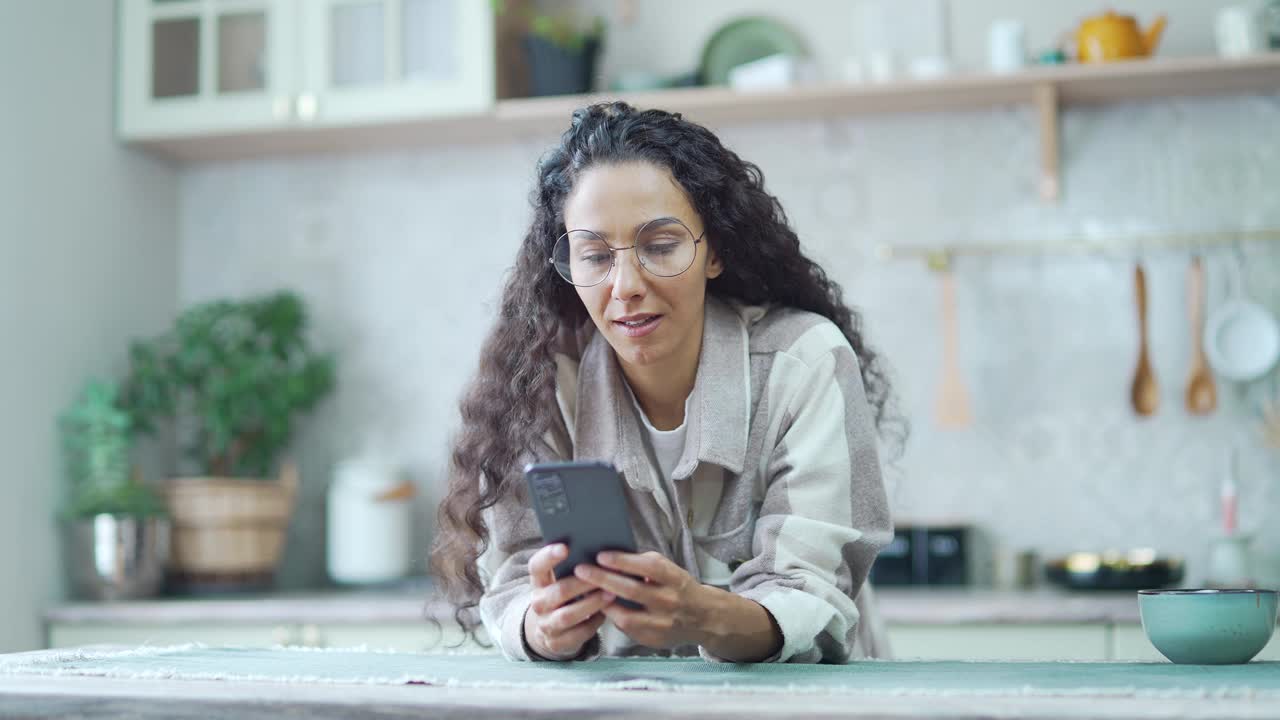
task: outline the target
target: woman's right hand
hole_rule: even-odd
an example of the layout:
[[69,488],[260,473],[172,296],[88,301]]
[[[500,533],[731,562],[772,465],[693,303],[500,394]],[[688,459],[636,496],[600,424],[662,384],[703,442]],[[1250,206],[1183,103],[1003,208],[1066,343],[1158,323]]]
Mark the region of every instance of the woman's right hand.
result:
[[555,579],[554,567],[568,556],[568,548],[562,544],[552,544],[539,549],[528,561],[532,591],[531,602],[524,619],[525,641],[533,652],[548,660],[567,660],[576,657],[605,621],[601,610],[614,601],[615,597],[572,575],[560,580]]

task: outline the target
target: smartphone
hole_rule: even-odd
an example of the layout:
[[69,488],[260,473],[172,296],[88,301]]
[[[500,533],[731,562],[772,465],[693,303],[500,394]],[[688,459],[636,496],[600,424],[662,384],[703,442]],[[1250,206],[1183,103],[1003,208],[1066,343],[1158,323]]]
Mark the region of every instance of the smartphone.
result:
[[[563,543],[568,547],[569,555],[555,567],[555,577],[561,579],[571,575],[579,563],[596,564],[596,554],[608,550],[635,553],[636,547],[629,518],[628,505],[622,478],[611,464],[597,461],[569,461],[565,462],[530,464],[524,470],[531,500],[545,544]],[[642,610],[641,604],[619,597],[616,602],[625,607]]]

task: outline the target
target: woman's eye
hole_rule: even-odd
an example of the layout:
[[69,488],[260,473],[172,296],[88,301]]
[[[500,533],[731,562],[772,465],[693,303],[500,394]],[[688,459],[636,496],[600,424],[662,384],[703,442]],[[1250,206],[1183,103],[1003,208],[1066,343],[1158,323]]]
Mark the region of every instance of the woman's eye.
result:
[[610,255],[606,253],[604,254],[591,254],[582,256],[581,260],[586,263],[597,264],[608,263],[610,260]]
[[670,242],[665,243],[653,243],[645,246],[644,250],[645,254],[653,256],[658,256],[671,254],[675,249],[678,243]]

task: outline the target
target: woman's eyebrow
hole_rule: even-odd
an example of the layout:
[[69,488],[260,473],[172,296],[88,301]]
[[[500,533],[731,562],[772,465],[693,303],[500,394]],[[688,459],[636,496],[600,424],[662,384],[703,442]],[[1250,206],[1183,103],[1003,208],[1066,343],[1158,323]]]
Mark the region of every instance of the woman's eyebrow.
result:
[[[683,224],[679,219],[671,216],[665,216],[640,222],[630,231],[632,238],[643,228],[647,226],[653,226],[657,227],[672,224]],[[602,238],[607,240],[611,238],[611,234],[605,231],[597,230],[588,230],[590,232]],[[587,228],[575,228],[570,230],[587,230]]]

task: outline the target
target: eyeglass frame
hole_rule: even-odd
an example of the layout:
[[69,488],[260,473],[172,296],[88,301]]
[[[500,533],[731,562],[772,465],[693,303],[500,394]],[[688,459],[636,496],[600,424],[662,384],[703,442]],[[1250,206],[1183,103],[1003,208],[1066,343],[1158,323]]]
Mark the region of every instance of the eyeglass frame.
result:
[[[633,245],[615,248],[608,243],[605,238],[595,231],[587,229],[571,229],[560,235],[553,244],[551,256],[547,260],[560,278],[574,287],[594,287],[606,281],[616,267],[618,254],[630,250],[636,251],[637,261],[641,268],[655,277],[666,278],[677,277],[688,271],[696,261],[698,245],[704,241],[706,234],[705,227],[702,234],[693,239],[694,253],[688,266],[673,275],[659,275],[648,267],[636,250],[638,243],[633,240]],[[555,248],[560,241],[575,232],[590,233],[600,240],[610,252],[611,263],[609,268],[599,281],[586,285],[579,285],[566,278],[555,265]],[[639,226],[635,233],[635,239],[651,224],[661,221],[668,221],[681,225],[692,238],[692,230],[679,218],[667,216],[652,219]]]

